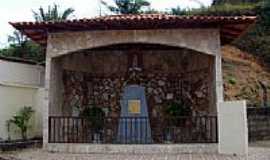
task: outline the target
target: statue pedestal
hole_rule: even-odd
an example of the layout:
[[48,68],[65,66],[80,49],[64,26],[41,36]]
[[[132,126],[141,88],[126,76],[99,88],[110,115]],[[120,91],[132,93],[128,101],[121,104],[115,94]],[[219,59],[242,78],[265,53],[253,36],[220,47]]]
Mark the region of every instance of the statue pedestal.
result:
[[123,95],[121,102],[121,116],[119,122],[118,131],[117,142],[120,143],[136,143],[134,144],[143,143],[152,143],[150,124],[148,114],[148,109],[146,101],[145,91],[144,87],[143,87],[136,85],[130,85],[126,87],[125,87]]

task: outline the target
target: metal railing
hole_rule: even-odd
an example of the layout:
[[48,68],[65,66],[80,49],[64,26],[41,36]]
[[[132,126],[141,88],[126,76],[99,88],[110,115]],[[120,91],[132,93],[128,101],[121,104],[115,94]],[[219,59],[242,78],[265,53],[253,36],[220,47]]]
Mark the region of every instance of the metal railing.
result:
[[270,107],[248,107],[247,110],[247,114],[248,118],[250,116],[269,116],[270,118]]
[[266,140],[270,140],[270,107],[248,107],[247,109],[248,125],[249,141]]
[[161,117],[117,117],[93,118],[89,119],[78,117],[52,116],[49,119],[49,143],[88,143],[111,144],[162,144],[166,143],[170,144],[185,143],[217,143],[218,139],[217,126],[217,116],[204,116],[182,117],[171,117],[167,118]]

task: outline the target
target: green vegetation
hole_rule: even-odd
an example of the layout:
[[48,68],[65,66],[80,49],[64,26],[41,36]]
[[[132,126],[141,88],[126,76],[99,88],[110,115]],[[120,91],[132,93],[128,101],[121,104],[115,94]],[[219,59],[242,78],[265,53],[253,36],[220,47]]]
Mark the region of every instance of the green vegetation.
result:
[[9,35],[8,40],[10,44],[8,47],[0,50],[0,56],[9,57],[13,57],[27,59],[33,60],[39,62],[43,61],[45,58],[44,49],[34,42],[28,39],[28,38],[18,31],[14,31],[13,34],[14,35]]
[[256,96],[259,95],[260,90],[256,89],[257,88],[253,86],[246,84],[248,85],[243,86],[240,90],[239,94],[238,94],[235,96],[236,98],[241,97],[241,99],[245,99],[251,102],[248,102],[248,104],[253,104],[251,105],[256,106],[256,104],[260,104],[260,101],[256,101],[257,97],[256,99]]
[[216,5],[228,4],[232,4],[247,3],[256,3],[262,1],[260,0],[213,0],[213,3],[211,4]]
[[[263,58],[267,63],[270,63],[270,1],[250,0],[215,0],[212,6],[208,7],[201,5],[201,8],[195,9],[182,9],[179,7],[172,8],[167,14],[182,15],[201,15],[224,16],[258,15],[258,19],[257,23],[249,29],[249,31],[236,41],[233,44],[239,48],[250,53]],[[17,57],[34,60],[39,62],[44,61],[45,57],[44,50],[38,45],[23,36],[18,32],[14,32],[14,34],[9,37],[9,41],[10,45],[6,48],[0,50],[0,56]],[[114,4],[111,5],[104,1],[102,1],[102,4],[107,7],[110,12],[117,14],[127,14],[150,13],[162,13],[158,11],[150,8],[150,3],[146,0],[114,0]],[[33,11],[33,16],[36,21],[58,21],[65,20],[71,17],[74,13],[74,9],[70,8],[64,9],[63,11],[59,11],[59,6],[55,4],[51,6],[48,6],[47,11],[41,6],[37,11]],[[193,0],[199,3],[200,5],[200,0]]]
[[165,114],[169,117],[174,117],[189,116],[191,115],[191,111],[192,111],[189,105],[188,105],[183,101],[179,101],[175,102],[170,102],[168,106],[165,110]]
[[8,138],[6,139],[11,140],[11,134],[10,136],[11,128],[10,127],[11,123],[9,119],[7,122],[6,120],[6,127],[8,135]]
[[103,128],[104,124],[104,119],[105,115],[104,111],[100,108],[95,106],[87,106],[80,114],[80,116],[86,118],[86,119],[90,124],[93,130],[97,133],[99,133],[99,131]]
[[181,9],[180,7],[172,8],[170,12],[168,13],[175,15],[205,15],[210,16],[208,15],[215,16],[230,16],[249,15],[256,15],[256,12],[257,4],[251,3],[244,3],[242,4],[235,5],[229,4],[215,5],[208,7],[203,7],[196,9]]
[[266,64],[270,64],[270,1],[250,0],[216,0],[211,7],[202,7],[198,9],[194,9],[184,10],[179,7],[172,8],[170,12],[171,14],[180,15],[201,15],[224,16],[240,16],[244,15],[249,16],[256,15],[258,18],[257,23],[249,29],[247,33],[241,36],[239,39],[232,43],[234,45],[242,50],[254,55],[262,58],[266,63]]
[[103,1],[101,1],[104,6],[108,8],[108,10],[112,12],[112,13],[121,14],[135,14],[142,13],[145,8],[150,6],[150,3],[146,0],[114,0],[114,5],[110,5],[106,2],[102,0]]
[[236,45],[239,48],[250,53],[262,58],[267,64],[270,64],[270,1],[265,1],[267,2],[261,2],[256,9],[257,13],[258,19],[257,23],[245,34],[239,39],[232,44]]
[[59,12],[59,8],[61,8],[57,5],[55,4],[52,6],[49,5],[47,10],[45,11],[43,7],[40,7],[38,11],[33,11],[33,15],[34,19],[38,22],[49,21],[59,21],[66,20],[73,14],[75,10],[72,8],[68,8],[63,11],[64,12]]
[[237,83],[237,80],[235,79],[236,78],[231,76],[227,78],[229,79],[227,80],[229,84],[234,85]]
[[231,62],[227,62],[222,64],[225,69],[230,71],[234,70],[236,66],[234,66],[236,65]]
[[[21,33],[18,31],[14,31],[13,34],[8,36],[8,38],[9,46],[0,50],[0,56],[8,57],[12,57],[26,59],[33,60],[39,62],[44,62],[45,58],[45,48],[43,48],[34,42],[29,39]],[[37,22],[48,21],[60,21],[65,20],[72,16],[74,9],[70,8],[65,9],[63,12],[58,11],[60,7],[58,5],[54,4],[53,6],[48,6],[48,9],[46,10],[42,7],[40,7],[38,11],[33,11],[33,17]]]
[[8,120],[7,123],[8,130],[10,133],[10,125],[13,124],[20,129],[22,139],[25,140],[27,139],[27,132],[30,126],[29,125],[30,118],[31,118],[34,112],[35,111],[31,108],[33,107],[26,107],[26,106],[22,108],[16,115],[11,118],[13,119]]
[[169,102],[169,103],[167,107],[166,106],[164,112],[166,117],[169,118],[172,123],[173,126],[178,126],[185,125],[186,119],[184,118],[191,116],[192,114],[192,110],[190,106],[182,100],[178,101]]

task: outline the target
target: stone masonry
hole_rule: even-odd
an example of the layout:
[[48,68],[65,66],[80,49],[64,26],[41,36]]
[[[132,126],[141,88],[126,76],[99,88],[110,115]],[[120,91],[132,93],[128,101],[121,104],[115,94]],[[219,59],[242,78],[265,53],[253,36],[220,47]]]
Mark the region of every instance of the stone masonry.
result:
[[[62,77],[63,73],[66,68],[61,65],[62,61],[59,57],[65,55],[71,55],[76,56],[76,52],[86,49],[90,49],[109,45],[127,43],[135,43],[158,44],[190,49],[214,57],[213,62],[208,71],[213,83],[210,87],[209,90],[210,97],[214,97],[210,103],[209,101],[211,107],[216,108],[217,101],[223,101],[223,95],[222,80],[220,46],[219,33],[218,29],[176,29],[178,30],[171,29],[169,30],[135,30],[127,31],[123,30],[119,31],[100,31],[78,32],[73,32],[57,33],[49,35],[48,41],[46,63],[46,94],[44,112],[44,130],[43,134],[44,138],[44,145],[48,146],[48,115],[54,115],[61,114],[61,107],[63,102],[61,88],[63,88]],[[163,82],[156,80],[158,85],[163,85]],[[170,97],[170,95],[163,96],[166,97]],[[72,70],[68,72],[72,74]],[[194,53],[190,52],[191,56]]]

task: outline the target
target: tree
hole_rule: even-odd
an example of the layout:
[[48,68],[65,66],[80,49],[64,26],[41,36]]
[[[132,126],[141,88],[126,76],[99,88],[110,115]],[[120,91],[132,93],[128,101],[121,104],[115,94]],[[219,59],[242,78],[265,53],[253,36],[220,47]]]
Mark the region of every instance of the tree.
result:
[[14,31],[13,34],[8,36],[8,42],[11,43],[13,47],[18,49],[17,52],[16,51],[18,57],[22,58],[27,54],[26,45],[26,44],[29,39],[24,35],[20,32],[18,31]]
[[72,8],[68,8],[63,11],[64,12],[59,12],[59,8],[61,8],[57,5],[55,4],[52,6],[49,5],[47,11],[45,11],[43,7],[40,7],[38,11],[32,11],[33,13],[34,18],[37,22],[48,21],[60,21],[68,19],[74,12],[75,10]]
[[249,29],[250,30],[234,43],[237,47],[252,54],[262,58],[267,65],[270,66],[270,15],[270,1],[265,1],[259,2],[256,9],[257,13],[257,22],[253,27]]
[[15,31],[14,30],[13,35],[9,35],[8,38],[8,42],[19,45],[22,45],[28,40],[27,37],[20,32],[19,31]]
[[270,26],[270,1],[263,1],[262,3],[261,1],[259,8],[258,7],[258,12],[260,16],[261,20],[266,27],[267,25],[268,30]]
[[29,59],[36,61],[44,61],[45,55],[44,53],[44,49],[34,42],[32,41],[20,32],[18,31],[14,31],[13,34],[8,36],[8,42],[10,43],[8,47],[0,50],[0,55],[6,57],[16,57],[20,58]]
[[170,14],[177,15],[185,15],[186,14],[186,10],[184,10],[178,6],[174,8],[171,8]]
[[[2,49],[0,49],[0,54],[1,56],[10,57],[17,57],[21,58],[28,59],[40,62],[44,61],[45,57],[45,53],[43,52],[46,50],[25,36],[20,32],[18,31],[14,31],[13,34],[8,36],[8,41],[10,45],[6,48]],[[59,12],[59,6],[55,4],[52,6],[48,5],[48,9],[46,12],[41,6],[37,12],[33,11],[32,10],[34,19],[38,22],[47,21],[59,21],[68,19],[72,14],[74,11],[74,9],[70,8],[65,9],[63,12]]]
[[110,5],[106,2],[103,0],[101,0],[101,3],[105,6],[112,12],[118,14],[138,14],[143,12],[143,8],[146,7],[150,7],[150,3],[146,0],[114,0],[115,5]]

